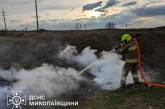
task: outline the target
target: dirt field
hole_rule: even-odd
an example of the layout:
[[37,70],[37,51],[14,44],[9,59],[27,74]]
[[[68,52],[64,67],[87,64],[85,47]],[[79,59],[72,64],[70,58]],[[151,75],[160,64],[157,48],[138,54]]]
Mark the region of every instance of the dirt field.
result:
[[[4,68],[8,68],[10,66],[14,63],[18,63],[22,66],[20,67],[29,68],[33,68],[37,66],[39,66],[44,62],[50,63],[57,64],[56,59],[53,55],[55,51],[57,51],[59,44],[61,47],[65,44],[68,43],[72,45],[76,45],[79,51],[88,46],[90,46],[95,49],[98,49],[99,51],[106,50],[111,50],[111,49],[119,44],[121,34],[125,33],[140,34],[137,38],[141,44],[142,54],[141,53],[143,67],[145,70],[145,72],[153,72],[152,74],[148,73],[148,74],[153,76],[154,78],[157,77],[158,82],[160,82],[165,81],[165,75],[164,77],[165,71],[165,66],[164,68],[165,62],[165,45],[164,47],[165,39],[165,28],[161,27],[163,28],[147,29],[141,29],[123,30],[119,29],[109,30],[101,30],[79,31],[54,31],[32,32],[0,32],[0,47],[1,51],[0,56],[0,66]],[[5,49],[7,48],[8,50]]]
[[[143,29],[121,30],[117,29],[113,30],[102,30],[80,31],[53,31],[31,32],[0,32],[0,67],[5,69],[9,69],[12,65],[17,68],[22,67],[26,69],[31,69],[39,66],[45,63],[49,63],[55,65],[66,67],[62,62],[57,59],[55,54],[67,44],[76,45],[80,53],[85,47],[89,46],[93,48],[98,50],[98,52],[104,50],[110,50],[118,45],[120,41],[120,36],[124,33],[141,34],[136,37],[140,43],[142,51],[141,52],[143,68],[147,74],[152,76],[157,82],[165,82],[165,66],[164,68],[165,62],[165,45],[164,47],[165,41],[165,28],[157,28],[155,29]],[[83,89],[81,95],[80,91],[77,95],[73,94],[76,99],[80,99],[80,103],[78,107],[72,108],[70,109],[132,109],[163,109],[165,106],[165,90],[160,88],[150,87],[144,87],[142,86],[134,87],[135,86],[124,89],[120,89],[113,91],[109,91],[97,90],[93,89],[89,94],[87,88],[84,93]]]
[[78,109],[164,109],[165,104],[164,99],[165,101],[165,95],[164,97],[165,91],[165,89],[150,87],[135,86],[124,89],[120,89],[113,91],[102,91],[98,92],[95,94],[89,97],[87,101],[83,103],[80,103],[80,107],[79,105]]

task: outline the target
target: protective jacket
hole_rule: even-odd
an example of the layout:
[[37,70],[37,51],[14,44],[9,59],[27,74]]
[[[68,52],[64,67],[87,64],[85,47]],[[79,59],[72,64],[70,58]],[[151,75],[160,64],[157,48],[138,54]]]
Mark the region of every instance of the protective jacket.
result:
[[137,63],[138,61],[138,49],[135,41],[133,40],[132,40],[129,42],[124,44],[117,50],[119,54],[121,54],[123,56],[123,60],[128,63]]

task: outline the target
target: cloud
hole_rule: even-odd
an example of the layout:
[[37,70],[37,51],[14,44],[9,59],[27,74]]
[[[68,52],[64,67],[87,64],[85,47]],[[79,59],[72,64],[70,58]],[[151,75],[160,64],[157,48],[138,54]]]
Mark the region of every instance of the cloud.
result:
[[103,12],[105,12],[105,8],[106,9],[113,6],[118,4],[119,2],[115,0],[108,0],[105,5],[100,8],[96,9],[96,11]]
[[88,4],[83,6],[83,11],[87,10],[91,10],[101,6],[102,5],[102,1],[99,1],[99,2]]
[[100,12],[105,12],[105,9],[101,8],[94,10]]
[[108,8],[113,6],[117,4],[119,2],[115,0],[109,0],[103,8]]
[[[0,0],[1,5],[2,4],[14,5],[18,5],[31,4],[35,2],[27,0],[23,0],[19,1],[21,0],[10,1]],[[41,0],[39,1],[37,2],[39,2],[43,1]]]
[[21,22],[17,19],[11,19],[10,22],[13,23],[18,23]]
[[165,14],[165,6],[153,6],[155,7],[151,6],[153,7],[146,7],[138,8],[133,10],[132,13],[136,14],[138,16],[164,16]]
[[0,0],[0,2],[1,4],[8,3],[8,1]]
[[135,1],[131,2],[130,2],[123,5],[124,7],[129,6],[133,6],[137,4],[137,2]]
[[48,6],[50,7],[46,6],[42,7],[41,10],[62,10],[73,9],[70,7],[73,7],[68,5],[64,6],[59,5],[57,6]]
[[[40,24],[46,29],[74,29],[77,22],[81,22],[81,21],[87,24],[89,29],[100,28],[101,28],[105,26],[106,22],[111,21],[117,23],[118,25],[126,23],[131,23],[133,19],[138,19],[144,17],[153,17],[156,18],[151,20],[159,23],[158,18],[164,18],[165,16],[165,5],[163,0],[145,0],[147,1],[141,0],[93,0],[93,2],[94,3],[90,3],[91,0],[69,0],[72,2],[67,2],[67,0],[62,0],[58,1],[54,0],[38,0],[38,7],[40,19]],[[4,0],[0,0],[0,7],[4,8],[5,11],[8,16],[9,27],[8,28],[18,29],[22,29],[26,26],[29,28],[36,29],[35,22],[36,21],[34,17],[35,15],[34,0]],[[93,18],[91,14],[88,10],[92,10],[91,12],[98,11],[103,14],[96,18]],[[149,25],[153,22],[148,22],[144,24],[146,25],[139,24],[139,27],[143,27]],[[164,24],[161,19],[161,23],[158,24],[154,23],[154,25],[158,26]],[[0,29],[3,28],[3,22],[0,22]],[[82,13],[82,8],[88,12],[86,12]],[[75,19],[78,21],[71,21]],[[87,5],[81,5],[85,3]],[[143,22],[143,20],[140,21]],[[131,6],[133,7],[128,7]],[[22,26],[17,26],[20,25]]]
[[[35,2],[36,1],[31,0],[33,1],[29,0],[20,0],[22,1],[19,0],[17,1],[12,1],[8,4],[13,5],[22,5],[27,4],[25,5],[30,4],[34,4]],[[37,2],[39,3],[43,2],[43,0],[38,0]]]
[[129,27],[134,28],[138,28],[136,27],[140,28],[138,27],[145,28],[151,28],[155,27],[164,26],[165,24],[164,20],[165,18],[165,17],[162,17],[156,16],[154,17],[141,17],[134,20],[130,23]]
[[[120,13],[109,16],[105,16],[100,19],[101,18],[91,18],[81,19],[80,18],[81,22],[86,22],[88,26],[88,29],[93,29],[104,28],[107,22],[112,22],[116,24],[117,24],[118,27],[123,27],[123,24],[125,27],[125,24],[128,24],[137,18],[137,16],[131,13],[128,13],[124,12],[126,13]],[[78,18],[77,20],[79,20]]]
[[134,19],[136,19],[136,16],[130,13],[120,13],[118,14],[117,14],[110,16],[109,17],[110,20],[119,25],[121,25],[126,24],[130,22]]

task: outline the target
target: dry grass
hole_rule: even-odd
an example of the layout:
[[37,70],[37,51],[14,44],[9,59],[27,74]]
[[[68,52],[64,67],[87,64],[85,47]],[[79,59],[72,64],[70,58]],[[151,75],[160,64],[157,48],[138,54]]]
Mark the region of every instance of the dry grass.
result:
[[165,33],[164,28],[159,28],[155,29],[142,29],[138,30],[134,29],[130,30],[102,30],[80,31],[60,31],[52,32],[54,31],[34,32],[0,32],[0,66],[8,66],[12,64],[13,63],[18,63],[23,67],[28,68],[32,68],[40,65],[44,62],[51,63],[57,63],[57,59],[55,55],[60,44],[62,46],[66,43],[73,44],[71,45],[76,45],[79,51],[88,46],[90,46],[95,49],[98,49],[99,51],[106,50],[111,50],[113,47],[118,45],[121,34],[126,33],[140,34],[142,35],[137,37],[141,45],[142,53],[142,57],[143,67],[147,68],[151,68],[155,70],[158,76],[159,74],[163,81],[164,80],[165,80],[164,74],[165,68],[164,66],[165,62],[165,45],[164,47],[165,39]]

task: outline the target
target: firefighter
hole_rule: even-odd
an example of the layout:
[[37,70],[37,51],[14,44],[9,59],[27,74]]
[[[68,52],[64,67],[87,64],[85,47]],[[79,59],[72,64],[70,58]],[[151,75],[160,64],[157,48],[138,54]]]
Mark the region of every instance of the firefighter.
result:
[[135,42],[130,34],[124,34],[123,36],[122,34],[121,41],[122,42],[120,46],[117,50],[117,54],[118,53],[122,55],[122,60],[125,61],[121,78],[121,82],[120,83],[122,87],[125,87],[126,85],[126,79],[130,71],[132,73],[134,82],[135,84],[139,84],[138,73],[137,74],[138,66],[138,50],[137,46]]

